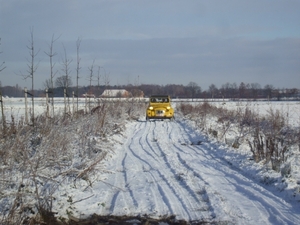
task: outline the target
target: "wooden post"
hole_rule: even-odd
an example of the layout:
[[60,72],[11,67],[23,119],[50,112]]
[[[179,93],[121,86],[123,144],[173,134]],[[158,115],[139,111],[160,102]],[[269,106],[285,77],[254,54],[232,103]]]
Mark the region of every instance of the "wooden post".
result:
[[25,123],[28,124],[28,116],[27,101],[27,88],[24,89],[25,97]]
[[46,116],[49,117],[49,106],[48,93],[48,89],[46,89]]
[[67,109],[66,96],[66,89],[64,89],[64,117],[66,114]]
[[54,110],[54,92],[53,88],[51,89],[52,99],[51,103],[52,107],[52,118],[54,118],[54,113],[55,115]]
[[0,90],[0,97],[1,109],[2,117],[3,131],[4,136],[5,136],[6,130],[6,124],[4,112],[3,105],[3,103],[2,94]]
[[75,94],[73,90],[72,95],[72,102],[73,108],[72,112],[73,110],[73,116],[75,113],[75,104],[74,100]]
[[91,101],[90,94],[88,94],[88,107],[89,113],[91,110]]
[[85,96],[85,113],[87,113],[87,93]]

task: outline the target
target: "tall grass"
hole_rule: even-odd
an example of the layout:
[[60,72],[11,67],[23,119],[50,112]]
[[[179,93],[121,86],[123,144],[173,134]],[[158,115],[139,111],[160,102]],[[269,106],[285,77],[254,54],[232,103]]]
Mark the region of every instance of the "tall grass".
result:
[[[266,164],[270,163],[273,170],[280,171],[281,166],[286,162],[288,154],[292,147],[298,146],[300,151],[300,139],[299,132],[300,126],[296,127],[289,126],[288,122],[289,120],[288,115],[278,110],[269,109],[266,115],[262,116],[257,113],[249,106],[247,106],[243,109],[238,107],[234,110],[229,110],[224,107],[216,107],[206,102],[195,105],[182,103],[177,106],[177,109],[186,117],[194,121],[199,128],[208,135],[213,137],[230,145],[235,148],[238,148],[242,142],[247,142],[255,162],[265,162]],[[234,133],[234,140],[228,140],[229,134]],[[211,122],[213,117],[216,122]]]
[[59,189],[60,185],[65,182],[69,182],[76,186],[77,182],[85,182],[87,187],[93,184],[93,175],[102,170],[101,163],[106,156],[108,152],[112,150],[110,146],[108,137],[116,133],[120,133],[124,128],[125,120],[129,120],[144,115],[144,103],[133,101],[116,101],[108,103],[104,102],[100,104],[89,113],[75,113],[72,115],[57,115],[51,118],[46,117],[46,113],[35,118],[35,126],[26,125],[21,117],[18,123],[12,118],[11,123],[1,127],[0,148],[0,224],[57,224],[53,210],[53,201],[55,201],[55,194]]

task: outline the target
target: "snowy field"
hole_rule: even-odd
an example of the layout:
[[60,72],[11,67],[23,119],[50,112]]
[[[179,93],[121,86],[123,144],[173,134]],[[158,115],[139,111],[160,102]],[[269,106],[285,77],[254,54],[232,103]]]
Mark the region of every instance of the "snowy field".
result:
[[[106,158],[101,164],[101,173],[94,174],[89,180],[81,179],[76,181],[62,180],[53,196],[53,211],[57,213],[57,217],[83,219],[93,215],[139,216],[146,215],[152,218],[157,218],[173,216],[178,220],[184,220],[192,223],[225,224],[299,224],[300,218],[300,156],[298,151],[289,159],[293,165],[290,177],[282,177],[281,174],[267,168],[260,163],[256,163],[251,159],[251,153],[246,145],[241,145],[237,150],[217,140],[206,136],[190,121],[181,115],[176,115],[175,121],[146,121],[142,114],[138,120],[126,120],[123,131],[108,137],[110,145],[103,145],[102,139],[96,136],[92,137],[94,149],[108,148],[109,152]],[[300,127],[300,103],[295,101],[273,102],[263,101],[259,102],[239,101],[215,101],[208,103],[229,109],[248,108],[261,115],[266,115],[272,110],[277,110],[286,115],[289,124],[294,127]],[[8,120],[11,114],[16,118],[24,116],[24,99],[4,98],[4,104],[5,114]],[[79,146],[74,145],[72,164],[75,170],[81,159],[76,152],[82,152]],[[35,112],[44,113],[47,106],[45,99],[37,99]],[[55,99],[55,112],[63,112],[64,98]],[[85,99],[80,99],[80,108],[85,109]],[[75,124],[78,130],[86,124]],[[180,104],[174,100],[174,105]]]
[[235,110],[239,108],[243,109],[248,108],[253,112],[258,114],[261,115],[266,115],[272,111],[272,109],[274,113],[277,109],[287,120],[289,125],[294,126],[300,126],[300,101],[229,101],[225,102],[208,102],[211,104],[217,106],[222,106],[230,110]]
[[[10,121],[12,116],[16,119],[20,118],[25,116],[25,98],[3,98],[4,110],[4,114],[7,120]],[[50,104],[51,99],[49,98],[47,104],[46,98],[35,98],[34,101],[35,115],[38,115],[42,113],[45,113],[48,106],[51,112],[51,102]],[[62,114],[64,111],[65,99],[63,98],[54,98],[54,108],[55,114]],[[86,105],[88,105],[87,103],[87,99],[83,98],[79,98],[79,109],[85,109]],[[77,107],[77,99],[68,98],[70,99],[68,101],[70,110],[73,110],[73,107]],[[27,98],[27,106],[28,114],[31,112],[32,104],[31,98]],[[93,106],[96,102],[94,99],[93,99],[89,101]]]
[[[244,109],[247,107],[257,114],[264,115],[268,113],[272,110],[276,111],[277,110],[281,113],[286,116],[290,125],[296,126],[300,126],[300,101],[243,101],[217,100],[210,100],[196,99],[192,100],[188,99],[173,99],[173,105],[176,106],[176,104],[183,102],[187,102],[191,104],[196,104],[203,103],[204,101],[215,106],[219,107],[223,107],[230,110],[235,110],[239,108]],[[11,114],[16,118],[18,118],[25,115],[25,102],[24,98],[3,98],[4,106],[4,113],[7,120],[10,120]],[[87,109],[87,107],[92,107],[96,106],[98,102],[109,101],[113,101],[117,99],[93,99],[79,98],[79,109]],[[51,106],[49,98],[49,103],[46,102],[46,98],[35,98],[35,110],[36,114],[38,114],[46,112],[47,105]],[[54,98],[54,107],[55,113],[63,113],[64,107],[65,98]],[[73,107],[77,107],[77,99],[69,98],[69,107],[72,112]],[[145,98],[133,99],[127,98],[121,100],[128,101],[136,101],[147,102],[149,98]],[[28,98],[28,112],[31,107],[31,98]]]

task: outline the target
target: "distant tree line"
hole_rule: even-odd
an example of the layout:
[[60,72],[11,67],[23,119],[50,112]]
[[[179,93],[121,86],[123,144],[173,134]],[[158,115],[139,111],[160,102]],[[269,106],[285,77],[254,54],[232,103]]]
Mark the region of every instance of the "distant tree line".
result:
[[[69,86],[68,89],[67,94],[70,98],[74,92],[77,98],[76,92],[79,98],[85,94],[93,94],[98,97],[107,89],[124,89],[131,93],[133,98],[134,97],[140,96],[141,90],[146,97],[156,94],[162,94],[169,95],[173,98],[193,98],[218,99],[222,98],[231,99],[260,99],[262,98],[275,99],[279,100],[283,98],[289,98],[296,97],[300,98],[300,90],[295,88],[289,89],[277,89],[270,85],[266,85],[262,88],[258,83],[248,84],[242,82],[238,85],[235,83],[228,83],[224,84],[219,88],[212,83],[207,90],[203,90],[196,82],[191,82],[186,85],[170,84],[165,85],[149,84],[134,85],[130,84],[126,85],[98,85],[94,86],[92,85],[79,87],[75,86]],[[7,86],[1,87],[2,95],[12,97],[24,97],[24,90],[18,85],[15,86]],[[56,80],[54,89],[48,88],[49,95],[55,97],[63,97],[65,86],[62,77],[58,77]],[[34,90],[35,97],[44,97],[46,94],[46,90]]]

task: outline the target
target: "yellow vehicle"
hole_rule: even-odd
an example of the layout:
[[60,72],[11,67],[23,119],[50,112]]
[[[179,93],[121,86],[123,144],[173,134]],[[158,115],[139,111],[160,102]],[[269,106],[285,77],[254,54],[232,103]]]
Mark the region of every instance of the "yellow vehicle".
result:
[[169,96],[167,95],[152,95],[149,100],[149,104],[147,108],[146,115],[146,120],[153,119],[174,119],[174,110],[171,105],[171,100]]

